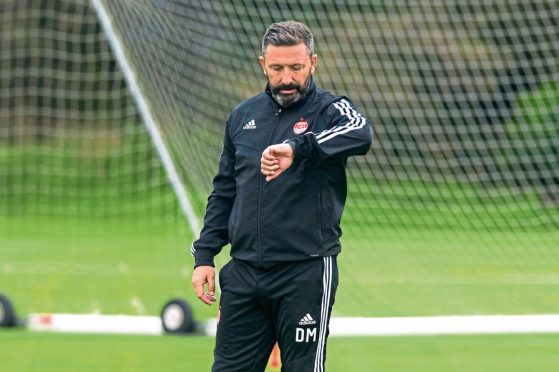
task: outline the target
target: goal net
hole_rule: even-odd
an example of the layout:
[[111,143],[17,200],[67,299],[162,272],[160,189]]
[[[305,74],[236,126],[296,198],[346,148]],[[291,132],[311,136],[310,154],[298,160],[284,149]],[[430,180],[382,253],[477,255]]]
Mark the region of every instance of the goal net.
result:
[[[36,216],[53,214],[72,220],[76,214],[99,217],[138,214],[186,225],[160,159],[122,69],[122,61],[115,58],[115,44],[119,44],[193,208],[201,219],[216,169],[227,116],[236,105],[263,90],[265,83],[258,60],[262,34],[272,22],[292,19],[306,23],[315,35],[318,64],[315,78],[319,87],[348,97],[372,123],[375,134],[372,150],[367,156],[354,158],[348,164],[349,196],[342,224],[341,281],[333,316],[377,316],[463,314],[517,314],[557,312],[559,224],[559,76],[557,27],[559,19],[559,4],[552,0],[426,1],[317,1],[295,4],[266,1],[83,1],[21,2],[2,0],[0,113],[1,129],[0,198],[4,216],[18,215],[22,224],[31,227]],[[109,19],[101,21],[103,11]]]

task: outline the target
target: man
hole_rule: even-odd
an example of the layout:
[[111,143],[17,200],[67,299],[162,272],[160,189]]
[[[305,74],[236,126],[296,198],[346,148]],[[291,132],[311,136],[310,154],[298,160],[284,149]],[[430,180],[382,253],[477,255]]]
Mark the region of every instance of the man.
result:
[[271,25],[264,34],[260,63],[268,81],[266,91],[242,103],[233,110],[227,122],[218,173],[213,182],[214,189],[209,197],[202,232],[192,246],[195,266],[192,282],[198,297],[209,306],[214,300],[214,256],[230,241],[232,260],[221,269],[219,279],[221,290],[220,311],[212,371],[263,371],[276,340],[280,346],[283,371],[323,371],[329,319],[338,282],[336,258],[340,250],[340,221],[346,197],[346,181],[345,168],[348,156],[365,154],[371,146],[372,130],[369,122],[359,114],[347,98],[335,96],[316,87],[312,77],[317,63],[311,32],[303,23],[288,21]]

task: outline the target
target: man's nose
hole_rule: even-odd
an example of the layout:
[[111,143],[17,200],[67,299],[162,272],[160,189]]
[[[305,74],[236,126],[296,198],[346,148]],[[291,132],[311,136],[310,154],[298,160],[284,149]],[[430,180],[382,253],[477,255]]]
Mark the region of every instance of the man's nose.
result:
[[293,81],[291,73],[288,70],[284,72],[281,77],[281,83],[284,85],[289,85]]

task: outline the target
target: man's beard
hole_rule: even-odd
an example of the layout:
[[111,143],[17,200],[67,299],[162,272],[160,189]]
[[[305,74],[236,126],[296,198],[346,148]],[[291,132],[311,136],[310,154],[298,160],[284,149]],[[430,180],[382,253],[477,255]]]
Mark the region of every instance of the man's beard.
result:
[[[292,83],[288,85],[283,84],[273,87],[270,85],[272,96],[278,103],[281,106],[285,108],[292,106],[300,101],[305,97],[308,92],[310,85],[312,74],[309,74],[303,85],[299,85],[295,83]],[[292,90],[295,89],[295,93],[291,94],[284,94],[279,91],[284,90]]]

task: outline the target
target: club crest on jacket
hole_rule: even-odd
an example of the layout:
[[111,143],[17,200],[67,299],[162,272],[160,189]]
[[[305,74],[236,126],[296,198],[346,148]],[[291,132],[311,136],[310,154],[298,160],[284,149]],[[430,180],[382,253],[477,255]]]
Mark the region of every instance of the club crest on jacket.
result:
[[300,121],[295,124],[293,128],[294,133],[296,134],[300,134],[305,132],[308,128],[308,121],[309,119],[300,118]]

